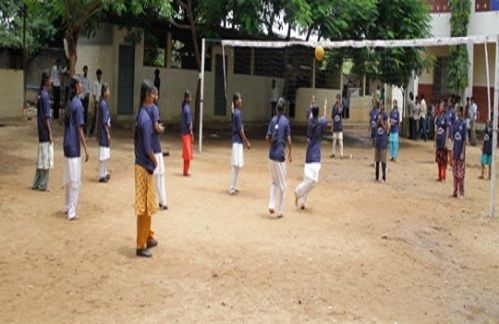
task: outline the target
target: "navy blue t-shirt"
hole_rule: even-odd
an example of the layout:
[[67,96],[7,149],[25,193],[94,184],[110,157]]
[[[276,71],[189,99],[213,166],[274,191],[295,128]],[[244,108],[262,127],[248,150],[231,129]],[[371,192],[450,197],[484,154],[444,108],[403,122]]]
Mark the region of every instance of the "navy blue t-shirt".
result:
[[184,135],[190,134],[190,127],[192,123],[192,115],[191,108],[189,104],[185,104],[182,108],[182,113],[181,130],[181,134]]
[[72,100],[69,103],[70,118],[69,123],[65,125],[63,146],[64,152],[65,157],[72,158],[79,157],[81,156],[80,149],[80,143],[78,131],[79,127],[84,127],[83,107],[80,99],[78,96],[74,96]]
[[153,130],[154,130],[151,143],[151,146],[154,153],[158,153],[162,152],[161,147],[159,134],[157,133],[156,132],[154,127],[155,123],[160,121],[159,110],[158,106],[154,103],[151,108],[150,106],[149,113],[153,126]]
[[110,129],[111,125],[111,121],[109,112],[109,108],[107,100],[101,100],[99,104],[99,125],[100,129],[99,134],[99,146],[104,147],[110,147],[109,143],[107,130],[105,126],[106,124]]
[[151,120],[149,111],[152,107],[147,108],[142,105],[138,112],[136,117],[135,132],[134,140],[135,152],[135,163],[141,166],[147,170],[151,175],[154,171],[154,166],[148,157],[148,153],[153,152],[151,144],[154,131],[153,125]]
[[450,107],[447,112],[446,115],[447,121],[450,127],[450,132],[452,135],[454,125],[456,122],[457,118],[455,110],[453,107]]
[[454,123],[453,136],[454,141],[453,148],[453,156],[455,160],[459,160],[463,151],[463,148],[467,138],[467,128],[466,123],[463,119],[459,119]]
[[[323,129],[327,127],[327,119],[324,117],[320,117],[316,122],[316,126],[311,135],[308,139],[308,143],[306,153],[306,163],[321,163],[321,142]],[[313,121],[312,117],[308,122],[309,126]]]
[[232,121],[232,143],[243,143],[241,138],[240,131],[244,126],[243,127],[242,115],[241,111],[239,108],[235,107],[234,109]]
[[447,118],[443,115],[441,115],[437,117],[435,121],[435,125],[437,129],[436,134],[436,145],[437,149],[443,149],[445,148],[446,140],[446,131],[449,126],[448,123]]
[[37,121],[39,141],[41,143],[45,142],[49,142],[50,139],[48,130],[46,126],[46,120],[51,118],[51,109],[49,96],[47,91],[44,87],[40,92],[38,98]]
[[492,127],[491,123],[490,123],[486,125],[484,132],[483,142],[482,151],[483,154],[491,155],[492,153]]
[[378,149],[387,149],[388,143],[388,135],[384,127],[380,126],[379,125],[376,129],[375,144],[375,148]]
[[333,107],[332,111],[333,131],[334,132],[339,132],[343,131],[342,116],[341,117],[342,109],[340,104],[335,104]]
[[277,138],[275,143],[271,143],[269,149],[269,159],[279,162],[285,162],[285,154],[286,140],[290,134],[290,127],[288,119],[282,114],[273,117],[270,122],[268,127],[267,134],[268,138],[272,138],[273,129],[277,130]]
[[392,109],[390,113],[390,132],[393,133],[398,133],[399,131],[400,114],[398,109]]

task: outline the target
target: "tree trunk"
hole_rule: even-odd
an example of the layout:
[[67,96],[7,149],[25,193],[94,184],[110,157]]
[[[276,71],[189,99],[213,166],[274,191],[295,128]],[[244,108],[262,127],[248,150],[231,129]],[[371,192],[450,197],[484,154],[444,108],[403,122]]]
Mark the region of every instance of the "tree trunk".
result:
[[[192,8],[192,0],[187,0],[187,12],[192,38],[193,45],[196,61],[197,68],[200,73],[201,69],[201,57],[198,42],[197,35],[197,31],[195,22],[194,15]],[[196,90],[196,95],[194,111],[193,125],[193,129],[196,130],[198,129],[196,121],[200,120],[199,119],[200,109],[200,79],[198,79]]]
[[75,74],[75,68],[77,60],[77,44],[78,40],[79,32],[78,30],[75,30],[75,28],[69,25],[65,33],[65,38],[67,42],[68,50],[68,56],[69,54],[68,60],[69,62],[68,71],[71,77]]

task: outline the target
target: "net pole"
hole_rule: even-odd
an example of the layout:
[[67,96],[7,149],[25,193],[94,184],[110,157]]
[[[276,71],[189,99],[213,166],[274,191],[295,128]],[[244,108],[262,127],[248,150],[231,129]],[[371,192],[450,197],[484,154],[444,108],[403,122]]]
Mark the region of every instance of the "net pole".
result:
[[486,75],[487,87],[488,111],[488,118],[490,118],[491,109],[492,109],[491,105],[490,86],[489,64],[488,59],[488,52],[487,43],[484,43],[485,55]]
[[495,219],[496,191],[496,162],[497,140],[498,121],[499,91],[499,34],[496,37],[495,61],[496,59],[495,70],[494,102],[493,115],[493,122],[492,145],[491,177],[490,186],[490,197],[489,201],[490,205],[490,217]]
[[202,41],[201,50],[201,70],[199,75],[200,81],[200,102],[199,125],[199,144],[198,146],[199,152],[202,152],[203,142],[203,122],[204,100],[204,84],[205,62],[205,40],[203,37]]

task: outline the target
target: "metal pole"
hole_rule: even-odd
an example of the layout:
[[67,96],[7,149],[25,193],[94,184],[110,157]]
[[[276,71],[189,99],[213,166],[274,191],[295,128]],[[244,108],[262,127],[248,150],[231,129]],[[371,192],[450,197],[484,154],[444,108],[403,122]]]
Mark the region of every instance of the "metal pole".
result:
[[487,121],[490,117],[491,109],[492,109],[491,105],[490,88],[490,76],[489,71],[488,52],[487,43],[484,43],[485,55],[486,75],[487,84],[487,88],[488,110]]
[[23,11],[23,109],[27,109],[26,96],[26,89],[27,69],[27,59],[26,38],[26,32],[27,6],[28,5],[24,4]]
[[202,41],[201,52],[201,71],[199,75],[200,81],[200,104],[199,125],[199,144],[198,146],[199,152],[202,152],[203,138],[203,121],[204,99],[204,83],[205,61],[205,40],[203,37]]
[[490,189],[490,200],[489,198],[490,206],[490,217],[495,218],[496,178],[496,162],[497,140],[498,121],[499,91],[499,33],[496,37],[495,62],[496,62],[495,67],[494,106],[493,111],[493,125],[492,148],[491,174]]

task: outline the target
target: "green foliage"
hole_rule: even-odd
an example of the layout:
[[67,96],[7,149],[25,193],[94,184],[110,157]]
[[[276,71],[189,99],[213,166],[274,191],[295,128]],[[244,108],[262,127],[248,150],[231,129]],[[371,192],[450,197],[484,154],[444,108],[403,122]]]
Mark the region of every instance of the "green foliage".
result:
[[[468,85],[468,69],[470,64],[466,45],[450,46],[450,55],[448,69],[448,87],[454,94],[461,94]],[[466,36],[467,34],[471,8],[471,4],[470,0],[450,0],[449,4],[451,11],[451,17],[450,21],[451,25],[451,36],[454,37]]]
[[[23,48],[23,20],[24,2],[12,0],[0,0],[0,6],[2,9],[0,12],[0,47],[18,49]],[[30,11],[27,6],[26,29],[26,44],[29,54],[36,53],[41,46],[51,41],[56,31],[55,26],[38,11]]]

